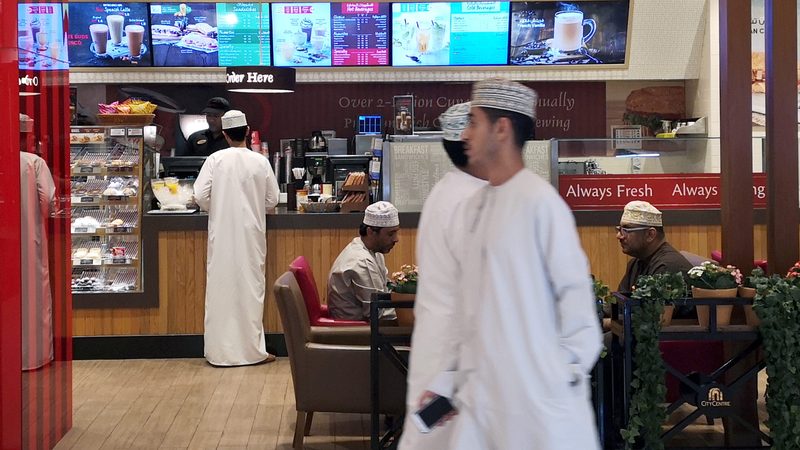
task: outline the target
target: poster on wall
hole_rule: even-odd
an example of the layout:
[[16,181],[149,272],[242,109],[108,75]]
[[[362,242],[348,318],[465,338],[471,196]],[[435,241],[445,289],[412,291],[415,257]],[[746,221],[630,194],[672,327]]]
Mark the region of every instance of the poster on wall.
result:
[[509,63],[513,65],[625,64],[628,40],[629,0],[587,1],[576,0],[572,2],[555,2],[551,1],[517,2],[512,3]]
[[274,66],[286,67],[331,66],[331,5],[327,3],[274,3],[272,7],[272,33],[274,53]]
[[219,50],[219,65],[223,67],[244,66],[267,66],[271,64],[270,39],[270,15],[268,3],[217,3],[217,15]]
[[385,66],[389,64],[389,26],[390,4],[373,2],[359,3],[353,2],[331,3],[332,49],[332,66]]
[[65,70],[69,68],[65,43],[63,9],[61,3],[19,3],[18,8],[18,54],[19,68],[29,70]]
[[71,67],[138,66],[151,66],[151,54],[147,8],[147,3],[70,3],[68,7],[69,24],[68,47]]
[[[752,102],[752,124],[759,126],[766,126],[766,107],[765,94],[766,90],[765,81],[765,17],[764,0],[751,0],[751,13],[752,17],[751,24],[751,60],[752,68],[751,72]],[[798,34],[798,55],[800,55],[800,31]],[[800,109],[798,112],[798,123],[800,123]],[[800,8],[798,8],[798,19],[800,19]],[[798,62],[798,73],[800,73],[800,62]],[[797,90],[800,92],[800,85]]]
[[172,3],[164,4],[150,3],[151,32],[153,41],[153,52],[154,66],[163,67],[167,66],[176,67],[218,67],[218,48],[217,8],[215,3]]

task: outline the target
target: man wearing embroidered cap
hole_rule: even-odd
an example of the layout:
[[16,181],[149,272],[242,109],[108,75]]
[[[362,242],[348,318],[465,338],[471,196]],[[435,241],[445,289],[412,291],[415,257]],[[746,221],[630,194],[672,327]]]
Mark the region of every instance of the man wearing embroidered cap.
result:
[[206,160],[194,185],[194,193],[197,204],[208,213],[208,239],[205,325],[204,332],[204,354],[209,363],[216,366],[238,366],[272,361],[276,358],[266,352],[263,325],[263,312],[266,287],[264,272],[266,261],[266,212],[278,203],[279,188],[268,158],[247,148],[245,142],[249,130],[246,117],[241,111],[231,110],[222,115],[220,122],[223,135],[229,146],[210,155]]
[[462,135],[470,163],[485,171],[488,183],[460,205],[453,217],[448,235],[461,263],[459,285],[460,315],[453,320],[460,325],[457,356],[449,367],[457,368],[455,402],[459,412],[452,425],[454,433],[447,448],[460,450],[501,449],[596,450],[600,448],[589,393],[588,373],[593,369],[603,344],[596,313],[587,257],[581,248],[572,213],[553,186],[524,167],[522,152],[525,141],[533,137],[537,93],[524,85],[504,79],[488,79],[475,84],[472,91],[470,121]]
[[221,117],[227,112],[231,110],[230,104],[224,97],[214,97],[209,99],[205,107],[202,112],[205,116],[208,125],[207,129],[194,132],[187,139],[187,150],[175,156],[207,156],[217,151],[229,147],[222,134]]
[[[439,118],[443,134],[443,146],[455,168],[447,173],[433,188],[425,201],[421,214],[417,234],[416,259],[420,274],[414,308],[415,319],[407,380],[407,411],[418,410],[421,393],[427,390],[446,396],[452,395],[452,383],[445,383],[446,377],[437,377],[446,367],[449,356],[456,352],[456,332],[454,319],[461,300],[457,297],[460,262],[453,257],[454,253],[447,245],[448,225],[459,203],[470,196],[486,184],[480,172],[472,165],[468,164],[461,135],[469,119],[470,103],[461,103],[450,107]],[[439,450],[447,447],[452,427],[437,427],[426,433],[421,433],[412,422],[411,414],[407,414],[399,446],[400,450]]]
[[662,220],[662,213],[648,202],[642,201],[631,201],[625,206],[616,235],[623,253],[632,257],[627,266],[625,274],[619,284],[618,291],[630,293],[639,276],[681,272],[686,275],[692,264],[678,251],[666,241]]
[[[399,217],[397,209],[389,202],[381,201],[369,205],[366,209],[363,221],[359,229],[359,237],[354,238],[342,251],[335,260],[329,273],[327,294],[329,311],[332,317],[339,319],[354,320],[369,320],[371,296],[373,292],[387,292],[388,272],[385,263],[384,254],[389,253],[398,241]],[[382,311],[381,319],[394,319],[396,316],[393,308]]]

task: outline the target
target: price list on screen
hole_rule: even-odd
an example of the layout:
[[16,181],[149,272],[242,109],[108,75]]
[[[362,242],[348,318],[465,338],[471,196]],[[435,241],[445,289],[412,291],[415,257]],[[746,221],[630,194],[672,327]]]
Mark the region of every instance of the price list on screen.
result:
[[390,4],[373,2],[347,3],[331,3],[332,39],[332,62],[334,66],[372,66],[389,65],[388,49]]
[[270,65],[269,30],[269,7],[262,8],[260,3],[217,3],[217,8],[219,51],[219,65],[224,67],[237,66]]

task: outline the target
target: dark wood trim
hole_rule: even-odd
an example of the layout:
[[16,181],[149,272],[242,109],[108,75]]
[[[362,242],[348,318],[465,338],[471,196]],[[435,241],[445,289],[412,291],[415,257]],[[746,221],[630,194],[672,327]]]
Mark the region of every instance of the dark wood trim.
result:
[[798,260],[800,245],[797,229],[800,219],[798,208],[798,163],[797,84],[797,27],[797,0],[767,0],[765,4],[766,96],[766,154],[768,205],[767,244],[767,257],[771,271],[782,273]]
[[[104,359],[149,359],[172,358],[203,358],[203,335],[137,335],[135,336],[97,336],[73,337],[73,360]],[[280,333],[265,333],[267,351],[278,356],[288,356],[284,336]]]

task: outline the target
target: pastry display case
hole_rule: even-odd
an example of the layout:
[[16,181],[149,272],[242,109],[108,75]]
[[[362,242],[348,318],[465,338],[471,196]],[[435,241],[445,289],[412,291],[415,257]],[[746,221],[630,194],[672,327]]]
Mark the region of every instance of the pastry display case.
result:
[[72,294],[105,293],[142,293],[141,228],[143,173],[144,131],[142,127],[123,126],[95,127],[71,127],[70,143],[71,197],[71,234]]

